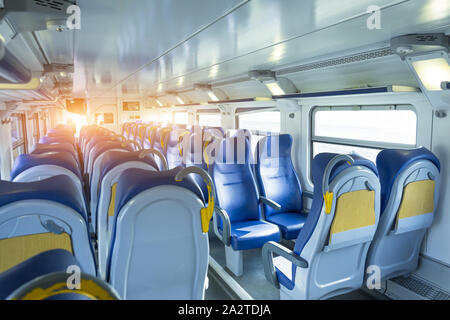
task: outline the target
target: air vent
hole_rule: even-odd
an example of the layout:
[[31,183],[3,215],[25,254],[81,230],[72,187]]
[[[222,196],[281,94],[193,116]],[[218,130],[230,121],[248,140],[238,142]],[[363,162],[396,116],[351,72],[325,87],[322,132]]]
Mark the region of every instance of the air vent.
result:
[[292,73],[312,70],[319,69],[358,62],[361,62],[383,57],[389,56],[394,54],[390,47],[364,52],[359,54],[332,59],[310,64],[302,65],[277,71],[277,75],[288,74]]
[[450,300],[450,294],[430,285],[419,279],[411,276],[407,278],[399,277],[391,280],[392,281],[409,290],[427,299],[432,300]]
[[60,11],[63,11],[65,7],[64,3],[60,2],[61,1],[49,0],[34,0],[35,4],[39,6],[45,7]]

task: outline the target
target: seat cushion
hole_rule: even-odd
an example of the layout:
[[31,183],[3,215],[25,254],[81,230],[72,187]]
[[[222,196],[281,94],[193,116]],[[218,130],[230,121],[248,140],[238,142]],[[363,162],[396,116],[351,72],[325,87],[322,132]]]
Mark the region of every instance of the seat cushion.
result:
[[56,272],[66,272],[69,266],[76,265],[82,270],[81,266],[75,257],[68,251],[60,249],[56,249],[41,253],[0,274],[0,299],[2,300],[6,298],[17,289],[24,284],[40,276]]
[[280,242],[280,234],[279,229],[276,225],[260,220],[256,221],[248,221],[232,223],[231,226],[231,245],[234,250],[244,250],[257,248],[261,248],[266,242],[271,241]]
[[284,239],[291,240],[296,239],[306,220],[307,215],[300,213],[290,212],[292,213],[286,213],[274,214],[267,218],[266,220],[272,223],[277,225],[280,229],[281,232]]

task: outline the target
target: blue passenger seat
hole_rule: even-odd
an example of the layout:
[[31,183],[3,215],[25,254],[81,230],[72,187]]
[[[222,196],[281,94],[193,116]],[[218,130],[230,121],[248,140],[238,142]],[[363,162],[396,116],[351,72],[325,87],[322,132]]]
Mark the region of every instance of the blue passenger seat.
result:
[[64,175],[60,175],[40,181],[23,183],[0,181],[0,272],[10,268],[41,252],[53,249],[66,249],[74,254],[85,272],[95,275],[96,269],[94,255],[90,241],[84,204],[77,196],[77,187],[70,178]]
[[91,213],[94,229],[97,233],[98,239],[98,244],[99,266],[100,274],[104,279],[106,275],[106,262],[112,230],[113,230],[114,210],[117,186],[120,175],[127,169],[133,168],[145,170],[156,171],[158,167],[152,155],[141,156],[143,151],[129,152],[107,151],[99,165],[99,173],[97,183],[92,185],[91,192]]
[[382,281],[395,277],[408,275],[417,269],[419,260],[419,254],[426,231],[432,225],[439,197],[440,175],[440,163],[436,156],[424,147],[411,150],[387,149],[380,152],[377,158],[377,166],[380,174],[381,190],[381,215],[379,227],[369,250],[367,261],[367,266],[375,265],[380,268]]
[[279,226],[283,239],[290,240],[296,239],[306,220],[306,214],[303,207],[303,194],[300,182],[295,171],[291,158],[292,138],[290,134],[284,134],[280,135],[272,135],[262,138],[257,145],[255,174],[260,187],[261,196],[265,197],[274,201],[282,207],[278,210],[264,203],[264,211],[266,220]]
[[[380,185],[376,166],[370,161],[356,155],[351,156],[328,153],[319,154],[313,159],[312,168],[314,187],[314,197],[311,210],[307,217],[306,221],[297,238],[293,251],[275,242],[269,242],[264,245],[262,254],[266,278],[280,289],[280,299],[309,300],[326,299],[358,289],[362,286],[365,272],[365,263],[367,252],[378,225],[380,208]],[[275,259],[273,253],[278,255]]]
[[[250,150],[249,141],[243,137],[231,138],[222,140],[214,163],[211,168],[211,173],[216,187],[219,210],[214,214],[214,231],[225,245],[227,267],[236,275],[242,275],[243,269],[242,250],[261,248],[267,241],[281,241],[279,227],[262,219],[260,207],[260,199],[249,161],[250,157]],[[241,150],[237,147],[241,145],[245,147]]]
[[[177,181],[176,177],[188,168],[179,167],[172,170],[159,172],[136,169],[128,169],[119,177],[115,207],[115,221],[108,261],[108,282],[115,287],[120,295],[125,299],[204,299],[205,287],[208,265],[209,250],[207,230],[209,220],[204,225],[202,216],[204,201],[202,193],[191,177],[187,176],[181,181]],[[132,231],[133,237],[129,237]]]

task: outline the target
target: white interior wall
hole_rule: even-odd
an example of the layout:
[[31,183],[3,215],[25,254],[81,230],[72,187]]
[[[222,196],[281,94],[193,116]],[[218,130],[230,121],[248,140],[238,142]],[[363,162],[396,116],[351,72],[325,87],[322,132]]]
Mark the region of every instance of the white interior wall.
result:
[[11,123],[0,123],[0,135],[1,139],[0,148],[0,157],[1,163],[0,167],[1,171],[1,180],[9,180],[10,174],[11,173],[13,157],[12,156],[11,146],[12,142],[11,137]]

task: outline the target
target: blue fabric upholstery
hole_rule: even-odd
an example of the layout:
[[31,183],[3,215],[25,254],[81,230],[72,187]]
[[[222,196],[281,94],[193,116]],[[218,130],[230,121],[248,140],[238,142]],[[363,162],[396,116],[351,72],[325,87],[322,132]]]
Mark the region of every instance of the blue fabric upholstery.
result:
[[[158,172],[159,171],[150,171],[139,169],[127,169],[121,174],[118,181],[116,193],[115,212],[114,218],[117,219],[118,216],[122,207],[129,201],[140,193],[155,187],[166,185],[172,185],[185,188],[195,193],[204,204],[205,202],[202,192],[191,176],[184,177],[184,180],[179,182],[175,181],[175,175],[183,169],[183,167],[178,167],[171,170]],[[112,239],[109,251],[107,262],[108,269],[107,273],[109,278],[112,253],[114,246],[116,231],[115,219],[111,239]]]
[[200,189],[193,179],[189,176],[180,182],[175,181],[176,174],[184,168],[178,167],[171,170],[159,172],[157,171],[150,171],[139,169],[127,169],[120,175],[117,186],[115,209],[115,217],[117,217],[122,207],[135,196],[144,191],[162,185],[172,185],[182,187],[193,191],[204,203],[204,199]]
[[[171,128],[165,127],[158,129],[155,134],[153,142],[153,146],[152,148],[159,151],[165,156],[166,156],[167,144],[168,140],[171,130]],[[158,168],[163,171],[163,167],[161,161],[157,157],[156,161],[158,164]]]
[[380,152],[377,157],[376,162],[380,177],[381,191],[381,213],[382,215],[388,202],[393,184],[399,174],[414,162],[421,160],[430,160],[440,171],[440,163],[436,156],[426,148],[422,147],[420,148],[407,150],[397,149],[387,149]]
[[[248,140],[244,138],[244,150],[239,150],[239,152],[244,152],[245,160],[244,164],[238,164],[238,140],[243,138],[229,138],[223,140],[220,144],[217,158],[211,169],[211,174],[216,187],[218,206],[222,208],[227,212],[230,219],[231,227],[231,243],[234,250],[241,250],[261,247],[266,241],[280,241],[280,233],[278,227],[270,223],[262,221],[259,203],[259,197],[256,185],[253,176],[249,160],[250,156],[250,148]],[[234,148],[234,159],[226,159],[226,150],[229,148]]]
[[15,162],[14,166],[12,170],[10,179],[13,180],[21,173],[28,169],[41,165],[54,165],[62,167],[68,169],[76,175],[81,179],[81,175],[80,170],[77,163],[72,154],[65,152],[53,152],[55,153],[41,154],[23,154],[18,157]]
[[77,259],[68,251],[60,249],[55,249],[38,254],[6,271],[0,274],[0,300],[4,300],[17,289],[26,283],[38,277],[56,272],[66,272],[69,266],[76,265],[83,271]]
[[251,132],[247,129],[239,129],[231,136],[233,137],[237,137],[244,136],[250,139],[251,137]]
[[272,223],[278,226],[281,232],[284,239],[291,240],[296,239],[300,231],[303,227],[307,217],[307,215],[302,213],[296,212],[282,212],[284,213],[274,214],[267,218],[266,219],[267,221]]
[[275,225],[262,220],[253,220],[249,221],[236,222],[231,224],[231,245],[234,250],[245,250],[257,248],[261,248],[266,242],[271,241],[280,241],[280,233],[279,228]]
[[39,141],[40,144],[48,144],[63,143],[67,143],[74,144],[74,141],[69,138],[65,137],[48,137],[44,136],[46,137],[41,137]]
[[79,163],[79,159],[78,154],[73,145],[69,143],[62,143],[60,144],[36,144],[31,154],[39,154],[51,152],[68,152],[72,154]]
[[[112,149],[121,149],[129,151],[133,151],[132,147],[130,145],[122,146],[122,142],[116,141],[106,141],[101,143],[100,143],[93,147],[92,151],[92,155],[94,162],[97,157],[98,157],[105,152]],[[93,179],[91,174],[90,179]],[[92,184],[92,180],[90,181]]]
[[[190,135],[190,152],[188,161],[187,166],[195,166],[199,167],[208,172],[208,168],[204,160],[203,155],[203,142],[201,133],[195,133]],[[193,175],[194,179],[200,188],[202,192],[203,196],[206,202],[208,199],[208,193],[207,186],[203,179],[198,175]],[[194,163],[197,157],[197,160],[201,159],[199,163]]]
[[59,175],[41,181],[22,183],[18,182],[0,181],[0,207],[17,201],[36,199],[47,200],[60,203],[73,209],[84,216],[84,205],[77,196],[79,192],[76,186],[70,178],[64,175]]
[[[257,160],[255,168],[255,174],[260,187],[261,195],[276,202],[281,205],[281,210],[276,210],[264,204],[266,220],[276,224],[280,227],[283,237],[290,240],[296,238],[306,219],[305,215],[301,213],[303,209],[302,190],[300,183],[292,163],[291,157],[292,137],[288,134],[284,134],[277,136],[268,136],[261,139],[257,145]],[[278,148],[273,147],[272,143],[280,143]],[[278,155],[272,155],[271,152],[278,150]]]
[[139,158],[140,151],[132,152],[111,151],[103,157],[99,167],[100,169],[100,173],[98,183],[100,184],[104,177],[110,170],[123,163],[133,161],[137,161],[146,163],[154,167],[157,171],[158,167],[152,155],[148,155],[143,158]]
[[86,146],[85,153],[85,158],[87,159],[91,150],[97,145],[107,141],[112,141],[113,137],[110,135],[96,135],[98,136],[93,136],[89,141]]
[[[324,172],[328,164],[337,154],[329,153],[321,153],[314,158],[312,164],[312,171],[314,187],[314,196],[312,206],[303,227],[299,233],[293,250],[297,255],[301,255],[301,253],[306,244],[309,240],[314,231],[322,211],[323,205],[322,182]],[[351,155],[355,161],[354,162],[353,166],[363,166],[368,168],[374,172],[378,177],[378,172],[374,163],[357,155]],[[330,174],[329,183],[340,173],[351,166],[345,161],[341,161],[335,165]],[[283,279],[284,285],[291,290],[294,286],[295,282],[296,266],[292,264],[292,271],[293,279]],[[277,276],[280,280],[282,277],[280,270],[277,269]]]

